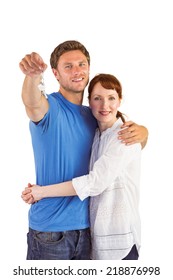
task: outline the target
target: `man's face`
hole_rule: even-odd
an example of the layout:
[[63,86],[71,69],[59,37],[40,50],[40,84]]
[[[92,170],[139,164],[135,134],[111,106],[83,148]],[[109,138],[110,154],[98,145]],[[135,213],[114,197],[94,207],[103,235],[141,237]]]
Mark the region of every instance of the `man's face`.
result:
[[65,53],[60,57],[58,62],[57,69],[53,69],[53,72],[60,85],[60,90],[64,91],[66,93],[83,93],[84,90],[89,80],[89,68],[90,68],[86,57],[81,51],[77,50],[72,50],[74,51],[69,51]]

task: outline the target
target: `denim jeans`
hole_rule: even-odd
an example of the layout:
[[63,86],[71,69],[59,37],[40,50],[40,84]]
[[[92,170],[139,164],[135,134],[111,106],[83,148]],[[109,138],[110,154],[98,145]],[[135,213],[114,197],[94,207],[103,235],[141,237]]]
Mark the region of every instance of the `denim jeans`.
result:
[[81,230],[76,230],[60,232],[42,232],[30,229],[27,235],[28,250],[27,255],[27,260],[90,260],[91,245],[90,232],[89,228]]
[[138,252],[136,246],[137,245],[133,245],[132,249],[131,250],[128,255],[124,258],[121,260],[138,260],[139,257]]

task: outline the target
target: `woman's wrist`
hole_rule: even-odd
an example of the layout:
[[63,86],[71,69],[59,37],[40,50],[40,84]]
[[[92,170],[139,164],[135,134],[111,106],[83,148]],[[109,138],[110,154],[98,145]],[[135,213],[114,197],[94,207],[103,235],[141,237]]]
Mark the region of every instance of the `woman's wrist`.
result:
[[40,192],[41,198],[44,198],[49,197],[48,188],[47,186],[43,186],[40,188]]

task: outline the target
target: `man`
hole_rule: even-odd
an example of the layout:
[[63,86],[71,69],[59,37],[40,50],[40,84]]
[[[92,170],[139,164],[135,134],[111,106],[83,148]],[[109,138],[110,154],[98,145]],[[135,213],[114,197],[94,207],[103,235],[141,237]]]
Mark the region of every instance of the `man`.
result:
[[[38,87],[42,78],[42,73],[46,70],[47,66],[39,55],[34,53],[25,56],[22,60],[19,65],[22,71],[26,76],[23,84],[22,93],[22,97],[26,110],[27,114],[30,119],[30,129],[35,160],[36,174],[36,183],[39,185],[48,185],[70,180],[75,177],[87,174],[88,170],[91,148],[94,135],[97,124],[88,107],[82,105],[84,90],[89,80],[90,57],[88,52],[82,44],[76,41],[66,41],[56,47],[51,56],[50,61],[53,73],[59,84],[59,92],[51,93],[46,99]],[[82,201],[76,196],[72,197],[46,198],[32,205],[29,212],[28,248],[27,259],[38,259],[36,260],[47,259],[51,260],[56,259],[86,260],[90,258],[90,240],[88,206],[89,199]],[[120,138],[128,144],[139,142],[144,146],[147,140],[147,128],[129,122]]]

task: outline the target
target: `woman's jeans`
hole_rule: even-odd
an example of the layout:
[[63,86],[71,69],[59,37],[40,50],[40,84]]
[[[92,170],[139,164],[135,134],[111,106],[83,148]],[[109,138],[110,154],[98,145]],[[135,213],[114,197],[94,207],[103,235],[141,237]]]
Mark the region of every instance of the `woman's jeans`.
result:
[[27,260],[90,260],[91,245],[90,232],[89,228],[81,230],[76,230],[60,232],[42,232],[30,229],[27,235],[28,249],[27,256]]
[[132,249],[131,250],[128,255],[124,258],[122,259],[125,260],[138,260],[139,257],[138,252],[136,246],[137,245],[133,245]]

